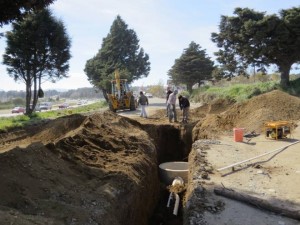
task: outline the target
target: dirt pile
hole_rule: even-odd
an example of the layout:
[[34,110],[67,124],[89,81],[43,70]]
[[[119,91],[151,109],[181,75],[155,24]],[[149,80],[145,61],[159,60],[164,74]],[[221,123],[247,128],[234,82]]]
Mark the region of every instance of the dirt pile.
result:
[[[232,132],[233,127],[243,127],[247,130],[260,132],[263,122],[271,120],[300,120],[300,99],[278,91],[273,91],[240,104],[220,100],[192,109],[189,124],[170,123],[165,115],[165,102],[162,109],[153,114],[146,119],[136,116],[135,120],[117,115],[109,112],[97,113],[89,116],[79,115],[71,115],[54,120],[50,120],[21,129],[0,134],[0,160],[1,170],[0,177],[1,181],[0,190],[0,224],[42,225],[47,224],[59,225],[64,224],[80,225],[91,224],[108,224],[113,225],[130,224],[146,225],[157,201],[159,189],[157,159],[165,161],[171,155],[181,159],[190,152],[190,148],[179,154],[179,150],[191,145],[197,139],[216,137],[223,132]],[[181,112],[178,108],[178,121],[182,118]],[[161,129],[155,129],[159,125]],[[155,147],[154,142],[159,145]]]
[[0,193],[0,224],[93,224],[109,224],[113,225],[128,224],[146,224],[152,210],[155,206],[157,194],[159,190],[157,174],[156,151],[147,134],[140,128],[138,123],[129,119],[120,117],[110,112],[88,116],[73,115],[46,122],[42,125],[33,126],[7,134],[2,134],[0,149],[1,178]]
[[[205,105],[196,110],[206,116],[202,118],[195,127],[193,131],[193,140],[205,138],[216,138],[220,133],[227,132],[232,132],[233,127],[244,127],[246,132],[254,131],[258,133],[262,132],[264,122],[269,121],[283,120],[292,121],[296,121],[300,119],[300,98],[292,96],[281,91],[275,90],[274,91],[252,98],[244,103],[228,104],[221,104],[219,101],[210,105]],[[192,116],[197,116],[198,113],[192,112]],[[215,114],[216,111],[219,114]]]

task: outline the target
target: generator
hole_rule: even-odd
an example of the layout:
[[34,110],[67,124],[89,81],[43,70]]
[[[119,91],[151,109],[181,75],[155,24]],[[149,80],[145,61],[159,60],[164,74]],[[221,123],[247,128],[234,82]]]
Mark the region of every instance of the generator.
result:
[[266,138],[269,138],[277,140],[280,139],[286,138],[291,135],[291,132],[293,125],[291,122],[287,121],[270,121],[265,123],[264,124],[264,131]]

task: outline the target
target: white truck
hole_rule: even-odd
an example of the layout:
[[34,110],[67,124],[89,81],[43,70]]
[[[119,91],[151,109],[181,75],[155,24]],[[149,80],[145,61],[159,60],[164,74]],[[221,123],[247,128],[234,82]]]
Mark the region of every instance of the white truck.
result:
[[52,108],[52,103],[50,102],[43,102],[41,103],[40,104],[40,110],[51,110]]

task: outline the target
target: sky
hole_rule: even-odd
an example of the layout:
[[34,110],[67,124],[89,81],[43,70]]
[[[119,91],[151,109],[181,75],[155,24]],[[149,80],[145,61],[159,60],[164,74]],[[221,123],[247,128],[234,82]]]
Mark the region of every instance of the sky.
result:
[[[219,32],[218,27],[220,23],[220,19],[222,15],[231,16],[236,7],[245,7],[269,14],[277,14],[282,9],[286,9],[300,6],[300,0],[187,0],[87,0],[83,1],[75,0],[56,0],[50,7],[54,16],[60,19],[64,22],[67,32],[71,39],[71,51],[72,57],[69,62],[70,68],[68,74],[69,78],[63,79],[55,83],[48,82],[42,83],[42,89],[46,90],[51,89],[63,90],[70,89],[75,89],[83,87],[92,87],[88,80],[84,70],[86,61],[94,57],[101,48],[102,40],[106,37],[110,30],[111,25],[118,15],[123,19],[130,29],[134,30],[139,40],[139,44],[149,56],[151,65],[151,70],[148,77],[136,81],[131,85],[136,86],[145,86],[166,83],[168,79],[167,72],[174,64],[175,59],[179,58],[183,52],[189,45],[193,41],[201,46],[201,48],[206,50],[207,55],[214,61],[214,53],[218,50],[215,43],[211,42],[211,32]],[[16,82],[6,73],[6,66],[2,64],[6,43],[6,38],[0,38],[0,90],[25,90],[25,83]],[[4,32],[11,29],[10,25],[0,28],[0,32]]]

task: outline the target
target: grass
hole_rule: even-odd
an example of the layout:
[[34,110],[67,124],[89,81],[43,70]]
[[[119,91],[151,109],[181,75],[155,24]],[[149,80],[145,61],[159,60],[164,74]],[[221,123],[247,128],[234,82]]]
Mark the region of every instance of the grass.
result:
[[1,117],[0,120],[0,130],[4,131],[15,127],[21,127],[34,123],[41,121],[44,119],[53,119],[64,116],[74,114],[79,114],[86,113],[95,112],[101,108],[107,107],[107,103],[105,101],[101,101],[92,104],[80,106],[75,108],[71,108],[55,110],[51,111],[39,112],[34,113],[30,116],[24,115],[20,115],[13,117]]
[[30,120],[30,118],[28,116],[24,115],[18,115],[20,116],[12,117],[8,117],[10,118],[5,117],[1,117],[0,120],[0,130],[6,130],[7,128],[16,127],[21,127],[25,124],[27,124]]
[[274,82],[259,82],[261,83],[247,84],[235,84],[230,86],[224,87],[208,86],[197,89],[194,93],[193,91],[192,99],[195,101],[202,101],[206,102],[213,99],[217,98],[228,99],[233,100],[237,102],[241,102],[251,98],[251,97],[265,93],[273,90],[278,88],[278,83]]
[[278,82],[272,81],[263,82],[259,82],[248,84],[235,84],[229,85],[225,87],[215,86],[206,86],[193,90],[191,97],[192,100],[196,102],[208,102],[214,99],[220,98],[225,99],[229,99],[238,102],[242,102],[255,96],[265,93],[269,92],[276,89],[283,91],[295,96],[300,96],[300,78],[290,81],[290,86],[287,88],[282,88]]

